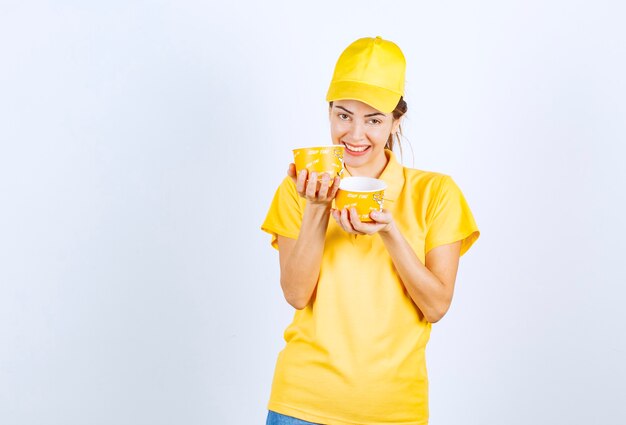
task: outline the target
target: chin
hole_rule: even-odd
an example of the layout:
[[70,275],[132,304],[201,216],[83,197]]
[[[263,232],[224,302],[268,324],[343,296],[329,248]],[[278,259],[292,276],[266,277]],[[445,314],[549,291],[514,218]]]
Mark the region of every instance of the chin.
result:
[[344,163],[349,167],[357,168],[367,163],[367,158],[352,158],[347,154],[345,155],[344,156]]

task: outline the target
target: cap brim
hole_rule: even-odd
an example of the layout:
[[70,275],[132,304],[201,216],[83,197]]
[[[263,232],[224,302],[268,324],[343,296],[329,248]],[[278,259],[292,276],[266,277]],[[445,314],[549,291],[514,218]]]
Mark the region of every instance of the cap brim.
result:
[[351,81],[341,81],[331,83],[326,98],[327,101],[342,100],[357,100],[363,102],[384,113],[391,113],[396,107],[402,95],[399,93],[383,88],[359,82]]

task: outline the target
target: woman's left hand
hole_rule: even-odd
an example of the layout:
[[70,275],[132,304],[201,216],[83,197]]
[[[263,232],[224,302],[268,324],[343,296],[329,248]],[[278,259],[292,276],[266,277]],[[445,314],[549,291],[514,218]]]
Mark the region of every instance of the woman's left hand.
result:
[[356,209],[353,207],[349,209],[345,208],[342,210],[333,209],[332,212],[333,217],[342,229],[348,233],[362,235],[371,235],[378,232],[389,232],[394,225],[393,218],[390,212],[384,209],[381,211],[374,211],[369,214],[373,221],[374,222],[363,222],[360,220]]

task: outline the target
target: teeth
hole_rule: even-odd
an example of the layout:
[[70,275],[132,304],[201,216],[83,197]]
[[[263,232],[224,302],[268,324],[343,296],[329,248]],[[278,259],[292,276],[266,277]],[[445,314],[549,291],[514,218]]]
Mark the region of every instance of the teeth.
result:
[[369,146],[362,146],[358,147],[350,145],[344,143],[344,144],[349,151],[356,152],[361,152],[365,151],[368,147]]

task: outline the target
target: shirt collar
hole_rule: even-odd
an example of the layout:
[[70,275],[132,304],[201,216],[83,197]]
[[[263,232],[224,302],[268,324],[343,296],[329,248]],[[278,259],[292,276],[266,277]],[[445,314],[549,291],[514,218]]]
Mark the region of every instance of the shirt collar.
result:
[[[384,200],[394,201],[398,198],[404,185],[404,178],[403,167],[396,159],[395,155],[391,150],[385,149],[384,152],[387,158],[387,164],[380,176],[379,179],[384,181],[387,185],[384,195]],[[344,170],[347,176],[350,176],[349,170],[345,169]]]

